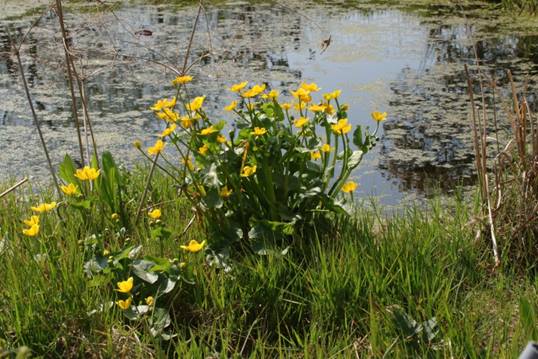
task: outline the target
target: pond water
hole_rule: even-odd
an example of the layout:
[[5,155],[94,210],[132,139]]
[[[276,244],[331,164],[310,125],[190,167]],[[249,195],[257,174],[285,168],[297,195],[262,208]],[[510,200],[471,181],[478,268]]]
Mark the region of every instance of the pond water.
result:
[[[511,68],[518,81],[527,81],[531,87],[536,83],[538,54],[536,38],[527,32],[509,30],[508,22],[476,5],[461,9],[438,7],[419,8],[404,6],[313,3],[305,6],[302,2],[252,3],[240,1],[208,3],[200,18],[191,55],[194,95],[207,95],[208,111],[215,116],[229,117],[222,109],[234,97],[224,88],[239,81],[263,82],[281,91],[305,81],[315,81],[324,90],[342,89],[344,102],[350,104],[350,120],[354,124],[375,126],[369,115],[374,110],[389,111],[389,117],[382,129],[379,144],[352,176],[360,185],[357,196],[376,196],[381,204],[392,205],[422,197],[429,192],[431,183],[440,183],[443,190],[452,191],[456,185],[473,183],[473,155],[463,63],[474,63],[473,43],[477,43],[477,56],[483,63],[483,72],[496,71],[500,80],[505,79],[504,69]],[[174,75],[162,64],[180,67],[198,7],[190,3],[169,4],[149,2],[117,2],[111,10],[92,4],[65,8],[70,37],[86,77],[90,102],[89,108],[99,148],[109,150],[127,166],[143,159],[131,144],[136,139],[151,144],[163,124],[155,120],[148,108],[157,98],[173,94],[169,85]],[[0,15],[0,181],[30,175],[36,182],[47,178],[47,170],[13,56],[9,54],[8,26],[13,36],[20,38],[40,15],[44,15],[28,37],[22,49],[24,66],[36,107],[55,165],[65,153],[77,154],[77,145],[63,63],[64,57],[55,14],[37,1],[30,5],[4,0],[4,13]],[[330,37],[330,45],[324,52],[320,44]]]

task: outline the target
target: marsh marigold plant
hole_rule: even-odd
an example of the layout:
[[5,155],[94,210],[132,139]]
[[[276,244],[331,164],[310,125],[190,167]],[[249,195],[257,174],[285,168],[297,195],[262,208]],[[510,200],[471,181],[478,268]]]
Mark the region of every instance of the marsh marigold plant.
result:
[[[264,84],[250,84],[246,81],[231,85],[228,89],[236,98],[222,109],[229,119],[216,121],[207,114],[204,108],[207,102],[205,95],[189,99],[185,84],[196,79],[185,75],[173,81],[176,88],[176,97],[158,99],[151,108],[158,121],[162,121],[163,128],[155,145],[146,150],[151,154],[161,153],[160,166],[177,181],[184,194],[202,216],[207,231],[208,245],[214,248],[238,241],[248,242],[268,236],[286,239],[310,227],[321,219],[331,218],[336,213],[346,213],[350,194],[359,186],[348,178],[362,160],[363,155],[374,146],[379,123],[386,117],[385,113],[376,112],[371,115],[377,126],[374,133],[352,125],[347,113],[348,106],[340,102],[341,90],[336,90],[323,94],[316,83],[304,83],[290,90],[292,96],[285,102],[280,102],[278,92]],[[191,243],[181,248],[193,252],[199,248]],[[165,145],[176,151],[161,152]]]

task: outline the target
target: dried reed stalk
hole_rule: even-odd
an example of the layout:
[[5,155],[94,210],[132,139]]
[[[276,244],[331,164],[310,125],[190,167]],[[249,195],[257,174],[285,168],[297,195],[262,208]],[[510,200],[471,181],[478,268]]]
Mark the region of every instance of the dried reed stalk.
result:
[[69,90],[71,98],[71,109],[75,125],[77,136],[81,161],[81,164],[84,165],[85,163],[83,146],[80,125],[80,121],[78,115],[78,111],[77,100],[75,95],[73,81],[74,83],[73,77],[70,58],[70,48],[65,27],[64,20],[62,4],[61,0],[56,0],[56,8],[61,31],[62,35],[62,39],[65,57],[65,61],[67,73],[67,77]]

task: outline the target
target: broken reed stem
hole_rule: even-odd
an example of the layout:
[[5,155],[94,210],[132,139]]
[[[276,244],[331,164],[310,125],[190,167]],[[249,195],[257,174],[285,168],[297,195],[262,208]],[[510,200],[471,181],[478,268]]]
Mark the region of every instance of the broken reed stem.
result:
[[28,178],[26,177],[24,178],[15,184],[11,187],[4,191],[5,192],[0,193],[0,199],[2,198],[22,185],[28,181]]
[[[471,105],[472,123],[473,137],[473,141],[475,152],[475,165],[479,173],[479,181],[482,182],[482,174],[481,155],[479,141],[476,110],[474,99],[472,80],[469,73],[468,68],[466,63],[464,67],[467,79],[468,91],[468,95],[470,99]],[[484,199],[485,195],[483,192],[483,187],[481,182],[480,184],[480,188]]]
[[495,134],[497,153],[500,153],[500,146],[498,132],[497,110],[496,97],[496,86],[497,82],[496,81],[495,73],[493,73],[493,77],[491,82],[492,94],[493,115]]
[[56,0],[56,5],[57,13],[62,35],[63,46],[64,50],[68,84],[69,89],[71,98],[71,109],[76,129],[80,155],[82,167],[85,163],[84,152],[81,133],[80,125],[80,121],[78,115],[78,109],[76,97],[74,91],[73,76],[71,66],[70,55],[70,49],[64,22],[62,3],[61,0]]
[[513,101],[513,108],[515,115],[513,122],[513,128],[515,136],[518,149],[518,154],[521,162],[525,156],[525,146],[524,137],[522,133],[521,114],[521,109],[517,95],[517,90],[516,90],[511,71],[507,69],[507,74],[509,81],[511,85]]
[[[157,163],[160,154],[156,154],[153,160],[152,164],[141,199],[139,204],[134,223],[136,224],[140,217],[151,182]],[[197,26],[203,7],[201,0],[200,2],[197,14],[191,33],[181,72],[181,75],[185,74],[187,67],[191,49],[193,41]]]
[[62,194],[59,185],[52,163],[46,143],[42,132],[41,127],[34,108],[31,95],[29,89],[23,67],[21,59],[19,50],[12,40],[10,32],[8,28],[6,28],[8,36],[13,52],[16,57],[24,88],[27,99],[32,113],[33,121],[38,133],[42,147],[45,155],[49,170],[53,179],[54,184],[59,196],[63,195]]

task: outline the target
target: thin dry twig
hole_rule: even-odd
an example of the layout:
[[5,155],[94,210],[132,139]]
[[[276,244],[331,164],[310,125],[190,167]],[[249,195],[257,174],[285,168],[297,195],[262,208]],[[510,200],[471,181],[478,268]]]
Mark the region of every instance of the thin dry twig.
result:
[[26,177],[24,178],[0,194],[0,199],[2,198],[16,189],[28,181],[28,178]]
[[33,119],[34,124],[37,130],[40,140],[46,159],[49,170],[53,179],[54,184],[57,191],[60,196],[62,195],[59,185],[52,163],[50,156],[38,118],[36,113],[34,107],[32,99],[27,82],[18,47],[15,44],[12,38],[10,33],[9,28],[6,27],[6,31],[14,54],[16,58],[24,88],[27,99],[29,104]]

